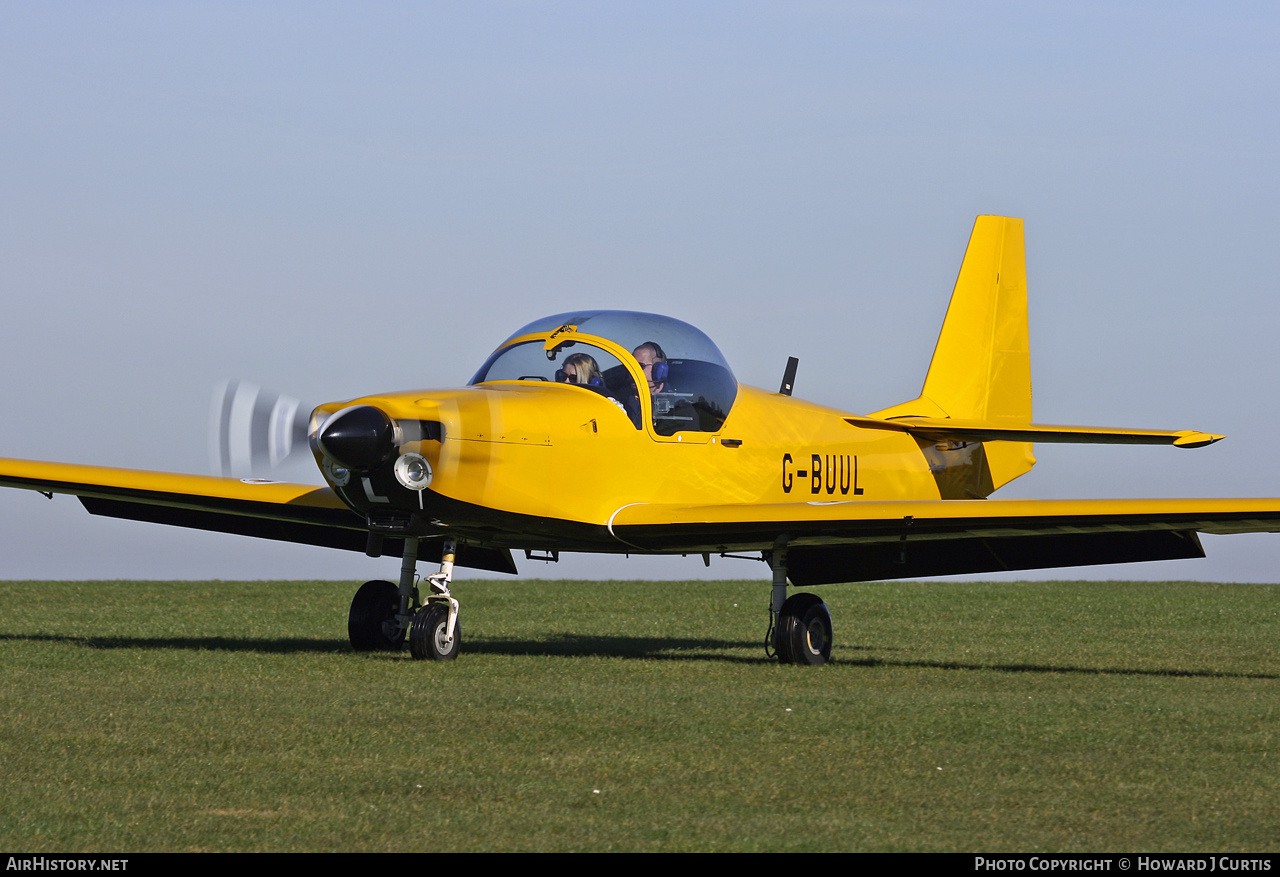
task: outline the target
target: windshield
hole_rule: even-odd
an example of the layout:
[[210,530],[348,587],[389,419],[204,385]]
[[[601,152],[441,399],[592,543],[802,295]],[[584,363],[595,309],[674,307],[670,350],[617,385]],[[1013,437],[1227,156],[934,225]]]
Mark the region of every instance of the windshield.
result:
[[[580,334],[599,336],[631,352],[629,362],[643,372],[651,404],[653,429],[663,436],[682,431],[718,432],[736,398],[737,382],[716,345],[702,332],[689,324],[665,316],[625,311],[583,311],[555,315],[532,322],[510,336],[473,377],[471,384],[500,380],[533,381],[565,381],[565,373],[581,372],[587,376],[582,383],[621,402],[639,427],[641,406],[631,372],[618,358],[598,346],[574,339]],[[505,346],[515,339],[532,335],[565,339],[549,352],[542,340]],[[565,367],[580,352],[591,362],[580,360],[576,366]]]

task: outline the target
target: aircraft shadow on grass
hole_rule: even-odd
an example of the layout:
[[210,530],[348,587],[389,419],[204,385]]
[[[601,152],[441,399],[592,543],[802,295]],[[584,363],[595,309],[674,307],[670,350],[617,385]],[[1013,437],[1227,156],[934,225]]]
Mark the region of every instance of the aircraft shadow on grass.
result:
[[68,635],[37,634],[33,635],[0,634],[0,642],[61,643],[102,650],[136,649],[149,650],[255,652],[269,654],[292,654],[350,652],[350,647],[345,639],[213,637],[88,637]]
[[1280,679],[1280,673],[1246,672],[1165,668],[1083,667],[1063,665],[1035,664],[989,664],[935,661],[884,660],[873,658],[840,661],[848,665],[868,667],[895,667],[965,671],[992,671],[1008,673],[1032,673],[1089,675],[1148,676],[1186,678],[1213,678]]
[[[515,656],[576,657],[612,657],[643,660],[702,661],[755,664],[767,661],[766,657],[730,654],[726,651],[758,648],[759,641],[668,637],[607,636],[560,633],[545,639],[483,638],[468,640],[468,649],[480,654]],[[93,638],[65,635],[37,635],[0,634],[0,642],[29,642],[62,643],[103,650],[128,649],[254,652],[269,654],[351,654],[348,642],[340,639],[201,637],[111,637]],[[869,657],[852,658],[837,654],[833,664],[869,668],[886,667],[984,672],[1136,676],[1186,678],[1280,679],[1280,673],[1225,671],[1206,669],[1107,667],[1090,667],[1048,664],[891,660]],[[892,647],[847,646],[836,652],[901,651]],[[368,657],[397,660],[400,654],[375,651]]]

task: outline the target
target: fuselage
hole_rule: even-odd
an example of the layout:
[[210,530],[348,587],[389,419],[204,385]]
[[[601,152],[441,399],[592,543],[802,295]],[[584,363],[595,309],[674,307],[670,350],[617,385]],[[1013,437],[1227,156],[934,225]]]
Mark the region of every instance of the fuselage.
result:
[[[608,525],[619,510],[635,504],[715,505],[980,498],[993,490],[982,444],[928,443],[899,431],[859,428],[845,421],[845,412],[737,383],[705,365],[706,361],[672,355],[670,373],[656,387],[627,345],[566,321],[553,328],[518,333],[501,346],[469,387],[384,394],[320,406],[312,416],[312,447],[325,477],[345,503],[377,525],[421,535],[450,532],[464,540],[493,547],[618,552],[634,550],[613,536]],[[338,411],[377,409],[391,424],[384,452],[352,468],[327,457],[322,433]],[[594,386],[556,381],[571,351],[589,351],[592,364],[613,363]],[[430,481],[412,490],[393,472],[398,459],[416,453],[425,461]]]

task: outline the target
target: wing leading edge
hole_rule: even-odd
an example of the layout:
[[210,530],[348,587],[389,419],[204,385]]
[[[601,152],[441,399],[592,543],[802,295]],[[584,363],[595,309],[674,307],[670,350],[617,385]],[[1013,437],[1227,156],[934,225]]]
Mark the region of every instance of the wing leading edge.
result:
[[973,500],[697,506],[630,505],[616,511],[608,526],[615,539],[638,550],[700,552],[787,549],[791,583],[802,586],[841,582],[1204,557],[1198,533],[1280,532],[1280,499],[1267,499],[1071,500]]
[[[0,458],[0,486],[30,489],[47,494],[68,494],[76,496],[91,514],[362,552],[367,547],[368,528],[364,519],[349,509],[328,487],[252,479],[238,479]],[[516,571],[509,552],[460,545],[457,565],[512,573]],[[403,540],[387,539],[382,553],[399,557]],[[431,547],[438,551],[440,545],[424,540],[422,559],[432,560]]]

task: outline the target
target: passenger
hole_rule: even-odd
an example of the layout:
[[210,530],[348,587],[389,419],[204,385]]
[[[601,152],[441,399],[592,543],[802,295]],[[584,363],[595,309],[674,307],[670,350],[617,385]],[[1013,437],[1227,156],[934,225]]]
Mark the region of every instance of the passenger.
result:
[[[556,382],[568,383],[587,387],[605,396],[632,419],[634,425],[639,428],[638,420],[624,402],[617,398],[615,393],[608,388],[596,361],[592,356],[582,353],[576,353],[567,357],[561,369],[557,370],[555,377]],[[629,377],[628,383],[633,384]]]
[[601,388],[605,385],[596,360],[591,356],[584,353],[574,353],[566,358],[562,367],[556,374],[556,381]]

